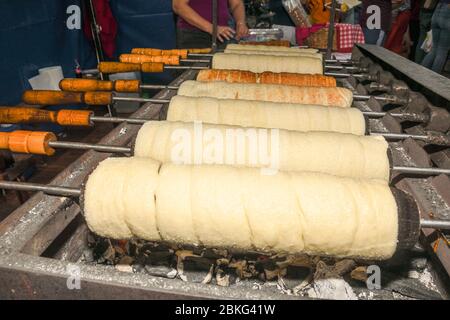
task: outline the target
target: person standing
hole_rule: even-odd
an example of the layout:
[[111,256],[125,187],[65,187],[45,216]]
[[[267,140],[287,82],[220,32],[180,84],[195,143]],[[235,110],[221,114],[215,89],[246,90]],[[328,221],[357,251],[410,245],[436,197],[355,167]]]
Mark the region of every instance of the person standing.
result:
[[450,48],[450,0],[440,0],[433,15],[431,24],[432,36],[432,49],[425,57],[422,63],[424,67],[431,69],[437,73],[441,73],[447,61],[448,55]]
[[421,0],[420,6],[419,17],[419,23],[420,27],[419,36],[417,43],[417,47],[416,47],[414,60],[416,63],[421,64],[424,58],[427,53],[421,48],[426,38],[427,34],[431,29],[431,22],[434,11],[436,5],[439,0]]
[[[177,28],[177,48],[199,48],[210,47],[212,42],[211,36],[213,32],[212,17],[212,0],[173,0],[172,5],[174,13],[178,15]],[[238,40],[248,35],[248,29],[245,16],[245,8],[242,0],[218,0],[218,19],[217,38],[220,42],[219,47],[223,47],[227,41],[234,39]],[[235,28],[230,27],[230,12],[235,21]]]

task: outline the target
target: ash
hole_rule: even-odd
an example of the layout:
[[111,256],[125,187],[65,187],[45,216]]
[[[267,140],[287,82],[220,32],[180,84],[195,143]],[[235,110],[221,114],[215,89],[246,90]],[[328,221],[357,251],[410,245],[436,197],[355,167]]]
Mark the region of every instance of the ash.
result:
[[365,262],[349,259],[338,259],[322,257],[274,255],[267,255],[255,253],[232,253],[226,250],[183,246],[150,242],[136,239],[120,241],[107,239],[90,234],[88,238],[88,248],[84,251],[81,261],[88,264],[98,264],[109,265],[122,272],[131,273],[143,273],[153,276],[174,279],[181,281],[228,287],[240,287],[249,290],[264,290],[268,292],[280,292],[286,295],[310,298],[345,300],[412,299],[442,299],[434,280],[427,257],[424,253],[409,252],[382,263],[378,262],[381,272],[381,289],[367,289],[366,280],[371,275],[367,273],[367,267],[376,263]]

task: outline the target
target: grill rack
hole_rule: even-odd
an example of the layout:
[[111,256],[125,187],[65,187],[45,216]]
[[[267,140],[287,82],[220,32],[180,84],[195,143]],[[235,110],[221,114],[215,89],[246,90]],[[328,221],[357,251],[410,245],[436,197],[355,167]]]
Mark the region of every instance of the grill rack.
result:
[[[46,258],[41,256],[45,251],[70,223],[79,217],[80,211],[78,204],[70,199],[37,193],[8,217],[0,225],[0,296],[10,298],[51,298],[57,294],[59,298],[67,299],[82,298],[124,298],[128,299],[139,298],[163,299],[178,298],[278,299],[305,299],[301,297],[288,296],[277,292],[261,290],[250,290],[240,287],[227,288],[156,277],[143,274],[125,273],[106,266],[98,265],[94,266],[71,262],[63,259]],[[435,217],[445,217],[449,213],[447,199],[435,187],[434,178],[424,179],[407,178],[398,182],[395,186],[412,194],[418,202],[423,215],[430,212],[435,212]],[[76,187],[80,185],[99,162],[108,157],[109,154],[88,151],[59,174],[50,184]],[[122,146],[128,145],[139,129],[139,125],[120,124],[99,142],[101,143]],[[450,248],[443,246],[436,246],[436,232],[428,229],[423,231],[422,239],[426,246],[438,259],[446,271],[450,275]],[[147,102],[131,117],[155,119],[162,118],[167,110],[160,105]],[[403,165],[415,165],[414,160],[400,143],[393,143],[394,158]],[[67,290],[68,270],[73,266],[77,266],[80,273],[82,290]],[[67,255],[82,242],[80,235],[88,230],[83,223],[73,234],[66,248],[62,248]],[[190,70],[180,75],[170,85],[179,85],[184,81],[195,78],[196,71]],[[168,90],[162,90],[154,98],[169,99],[175,92]],[[372,119],[370,125],[387,131],[381,119]],[[371,46],[359,46],[365,55],[371,55]],[[354,102],[363,110],[369,110],[366,102]],[[348,81],[342,80],[344,86],[352,86]]]

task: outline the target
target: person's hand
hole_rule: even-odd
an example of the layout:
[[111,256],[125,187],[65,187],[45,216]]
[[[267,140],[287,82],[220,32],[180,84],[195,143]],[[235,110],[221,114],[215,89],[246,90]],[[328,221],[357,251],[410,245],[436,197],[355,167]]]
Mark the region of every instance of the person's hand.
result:
[[249,32],[249,30],[245,22],[238,22],[236,25],[236,40],[239,40],[244,37],[248,36]]
[[[220,42],[224,42],[225,40],[229,40],[233,38],[236,33],[237,32],[233,29],[227,26],[218,26],[217,29],[217,38]],[[212,25],[211,28],[211,32],[210,32],[212,35]]]
[[406,54],[404,55],[409,56],[413,43],[411,40],[410,35],[408,30],[404,35],[403,37],[401,47],[402,45],[402,51]]

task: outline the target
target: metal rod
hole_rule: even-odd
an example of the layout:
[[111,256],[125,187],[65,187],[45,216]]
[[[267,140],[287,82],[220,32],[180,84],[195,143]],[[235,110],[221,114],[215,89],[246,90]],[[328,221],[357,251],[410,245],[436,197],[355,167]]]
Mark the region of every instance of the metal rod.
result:
[[209,67],[193,66],[177,66],[165,65],[164,68],[165,69],[185,70],[202,70],[209,69]]
[[141,84],[140,87],[142,89],[161,89],[174,90],[178,90],[179,86],[160,85],[142,84]]
[[391,133],[375,132],[371,132],[370,135],[378,136],[382,136],[386,138],[386,139],[395,140],[403,140],[409,138],[416,140],[428,141],[429,137],[427,135],[423,135],[403,134]]
[[180,62],[185,63],[211,63],[211,61],[210,60],[198,59],[180,59]]
[[333,45],[334,35],[334,29],[335,15],[337,2],[336,0],[332,0],[331,4],[331,8],[328,33],[327,49],[327,53],[326,58],[331,60],[332,56]]
[[0,181],[0,188],[3,189],[15,190],[24,191],[41,191],[45,193],[50,195],[63,196],[72,196],[77,197],[81,196],[81,190],[77,188],[56,186],[47,185],[32,183],[26,183],[10,181]]
[[325,68],[331,70],[348,70],[352,71],[363,72],[363,73],[368,72],[368,69],[366,68],[357,67],[353,66],[349,66],[331,65],[325,65]]
[[217,49],[217,44],[218,24],[218,0],[212,0],[212,45],[211,45],[213,54]]
[[148,98],[134,97],[114,96],[112,97],[113,101],[128,101],[135,102],[148,103],[146,102],[163,104],[166,103],[170,103],[170,99],[158,99]]
[[127,118],[117,117],[106,117],[92,116],[91,115],[90,120],[94,122],[100,122],[115,123],[126,122],[130,124],[136,124],[140,125],[145,123],[146,122],[151,120],[149,119]]
[[53,148],[78,149],[79,150],[92,150],[100,152],[117,153],[130,153],[133,151],[128,147],[114,146],[98,144],[93,144],[77,142],[55,141],[51,141],[47,144]]
[[[90,24],[91,32],[93,39],[94,46],[96,54],[97,62],[98,63],[105,60],[104,57],[104,53],[102,44],[101,40],[100,27],[97,22],[96,13],[94,4],[92,0],[87,0],[87,6],[90,8],[87,10],[90,17]],[[107,106],[108,113],[111,117],[115,115],[115,111],[109,103]],[[99,78],[102,80],[109,80],[108,75],[103,73],[99,72]]]
[[384,112],[366,111],[361,112],[366,116],[370,117],[371,118],[381,118],[385,116],[385,115],[389,115],[395,118],[398,118],[402,120],[414,122],[426,123],[430,120],[428,115],[424,114],[412,113],[404,112],[406,113],[394,113]]
[[353,99],[356,100],[363,101],[367,101],[372,97],[377,100],[380,101],[393,104],[404,105],[408,104],[408,99],[405,98],[401,98],[393,95],[375,96],[367,95],[353,94]]
[[445,175],[450,175],[450,169],[432,168],[421,168],[409,167],[397,166],[393,166],[391,170],[396,171],[401,173],[405,173],[421,175],[429,176],[436,175],[444,174]]
[[376,81],[378,80],[378,77],[376,75],[362,74],[341,73],[329,72],[324,72],[324,75],[328,76],[332,76],[338,78],[342,78],[351,77],[358,78],[363,80]]
[[439,229],[450,230],[450,220],[438,220],[426,219],[422,219],[421,218],[420,223],[421,228],[426,228]]

